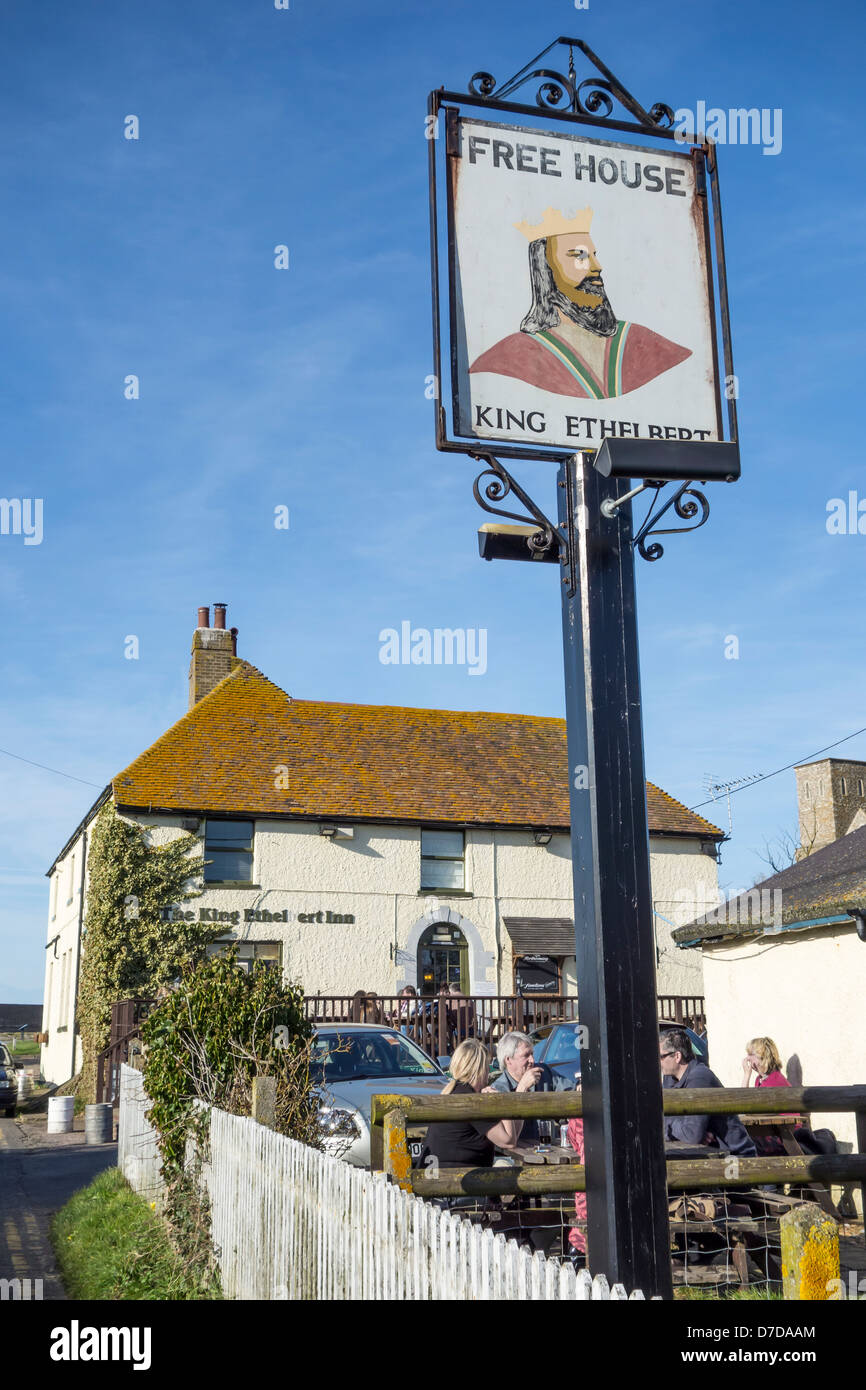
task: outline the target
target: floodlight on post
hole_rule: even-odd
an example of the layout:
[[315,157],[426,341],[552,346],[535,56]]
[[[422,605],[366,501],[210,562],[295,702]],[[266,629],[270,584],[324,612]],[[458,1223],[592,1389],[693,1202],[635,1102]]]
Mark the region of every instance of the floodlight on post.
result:
[[850,916],[854,922],[857,936],[861,941],[866,942],[866,911],[862,907],[846,906],[845,910]]

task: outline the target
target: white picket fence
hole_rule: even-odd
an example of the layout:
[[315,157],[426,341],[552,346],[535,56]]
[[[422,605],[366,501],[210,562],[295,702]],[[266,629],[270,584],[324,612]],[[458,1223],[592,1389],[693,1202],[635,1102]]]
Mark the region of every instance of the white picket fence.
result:
[[[218,1255],[223,1291],[229,1299],[406,1300],[626,1300],[628,1296],[620,1284],[610,1288],[605,1277],[559,1264],[390,1185],[384,1177],[351,1166],[287,1138],[248,1118],[211,1111],[210,1160],[202,1169],[211,1202],[212,1238]],[[151,1156],[156,1147],[143,1114],[149,1103],[138,1072],[122,1068],[119,1163],[132,1186],[155,1200]]]
[[155,1202],[159,1210],[162,1204],[163,1184],[160,1172],[161,1160],[157,1145],[155,1132],[145,1117],[150,1104],[140,1072],[126,1065],[122,1065],[120,1071],[118,1139],[118,1166],[132,1187],[149,1202]]

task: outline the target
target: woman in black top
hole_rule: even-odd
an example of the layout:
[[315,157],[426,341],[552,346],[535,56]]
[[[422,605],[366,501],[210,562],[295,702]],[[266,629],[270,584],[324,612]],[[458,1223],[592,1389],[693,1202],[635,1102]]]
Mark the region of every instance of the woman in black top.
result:
[[[426,1144],[422,1161],[430,1154],[441,1164],[452,1166],[490,1166],[493,1162],[495,1147],[510,1148],[516,1144],[523,1124],[523,1120],[459,1120],[431,1123],[428,1128]],[[451,1060],[450,1070],[452,1078],[441,1094],[471,1094],[489,1090],[489,1058],[486,1049],[479,1039],[469,1038],[458,1045]],[[515,1090],[522,1090],[519,1083]]]

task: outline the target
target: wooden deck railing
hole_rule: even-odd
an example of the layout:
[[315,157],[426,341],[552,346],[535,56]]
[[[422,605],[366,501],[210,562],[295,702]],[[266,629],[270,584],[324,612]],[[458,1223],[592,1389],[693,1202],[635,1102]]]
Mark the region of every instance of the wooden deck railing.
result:
[[[528,1033],[557,1021],[578,1022],[578,1001],[575,995],[538,996],[482,995],[419,997],[407,1000],[399,996],[369,996],[365,1006],[353,995],[319,995],[306,997],[304,1003],[306,1017],[318,1024],[358,1022],[380,1023],[400,1028],[433,1056],[450,1055],[456,1043],[468,1036],[476,1036],[493,1046],[505,1032],[514,1030]],[[659,1019],[698,1028],[704,1028],[704,1001],[702,997],[663,995],[658,997]]]
[[434,1057],[450,1055],[457,1043],[470,1036],[478,1037],[491,1046],[506,1032],[514,1030],[528,1032],[557,1021],[577,1021],[577,999],[564,995],[525,998],[500,995],[445,996],[406,998],[398,996],[369,996],[363,1006],[356,996],[308,996],[304,1002],[306,1017],[317,1024],[360,1022],[378,1023],[398,1028]]

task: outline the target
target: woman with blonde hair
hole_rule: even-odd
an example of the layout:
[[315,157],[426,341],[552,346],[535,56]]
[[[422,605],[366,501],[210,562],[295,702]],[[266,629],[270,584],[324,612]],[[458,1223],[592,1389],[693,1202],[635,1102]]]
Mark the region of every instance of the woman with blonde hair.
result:
[[781,1059],[774,1041],[768,1037],[757,1037],[747,1043],[745,1057],[743,1061],[743,1086],[749,1086],[754,1072],[756,1087],[767,1086],[782,1086],[786,1087],[790,1085],[783,1072]]
[[[516,1145],[523,1124],[522,1120],[471,1120],[467,1118],[431,1123],[428,1128],[426,1143],[422,1161],[430,1154],[442,1165],[469,1166],[492,1166],[495,1147],[510,1148]],[[492,1091],[488,1085],[490,1060],[484,1044],[478,1039],[468,1038],[455,1049],[450,1066],[451,1079],[443,1089],[442,1095],[466,1095]],[[526,1085],[521,1081],[516,1087],[517,1092],[531,1090],[532,1078],[527,1071]]]

